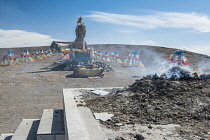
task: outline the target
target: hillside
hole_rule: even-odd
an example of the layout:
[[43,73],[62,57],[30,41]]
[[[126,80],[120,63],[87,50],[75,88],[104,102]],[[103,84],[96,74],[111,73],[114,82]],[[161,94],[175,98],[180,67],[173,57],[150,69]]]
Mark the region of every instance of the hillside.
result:
[[[102,53],[106,51],[110,54],[114,51],[118,51],[119,54],[122,60],[130,53],[134,51],[136,51],[139,53],[141,61],[147,66],[156,65],[160,66],[165,59],[169,57],[173,52],[177,50],[178,49],[173,48],[169,48],[157,46],[137,45],[114,44],[89,44],[88,46],[93,48],[98,51],[101,51]],[[197,68],[201,62],[209,62],[210,60],[210,56],[205,55],[194,52],[187,51],[183,50],[185,53],[187,59],[192,66]],[[49,46],[38,46],[36,47],[29,47],[11,48],[12,49],[13,49],[15,56],[15,57],[19,57],[23,49],[28,49],[30,53],[34,51],[36,49],[41,50],[39,49],[44,49],[44,50],[49,48]],[[1,56],[10,48],[0,48],[0,56]]]
[[[136,51],[139,53],[141,61],[145,64],[153,65],[152,64],[154,63],[151,61],[159,62],[157,63],[161,62],[170,56],[173,52],[177,50],[178,49],[173,48],[169,48],[157,46],[136,45],[131,45],[115,44],[90,44],[89,46],[94,48],[95,50],[105,52],[103,51],[107,51],[110,53],[114,51],[118,51],[121,58],[125,57],[125,56],[134,51]],[[183,50],[190,64],[192,64],[192,66],[197,67],[201,61],[208,61],[210,60],[210,56],[205,55],[194,52],[186,51]]]

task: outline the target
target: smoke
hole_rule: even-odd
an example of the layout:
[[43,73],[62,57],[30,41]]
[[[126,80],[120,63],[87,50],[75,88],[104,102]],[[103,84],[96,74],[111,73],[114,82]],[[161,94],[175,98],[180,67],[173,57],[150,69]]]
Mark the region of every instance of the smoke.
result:
[[[165,57],[162,56],[165,54],[162,54],[151,47],[147,46],[139,45],[108,45],[106,51],[108,51],[110,55],[113,51],[118,51],[121,61],[124,62],[125,58],[130,54],[135,51],[137,52],[142,63],[145,67],[138,67],[132,66],[124,68],[128,70],[130,73],[129,75],[132,76],[145,76],[149,74],[155,74],[162,75],[160,74],[164,73],[159,70],[163,65],[164,60],[165,62]],[[103,54],[103,50],[99,50],[102,52]],[[105,49],[105,46],[104,47]]]
[[210,64],[210,60],[202,60],[204,61],[200,61],[202,62],[198,64],[197,72],[200,74],[203,74],[210,73],[210,66],[209,68]]
[[155,74],[159,75],[163,73],[160,70],[160,69],[163,65],[164,60],[165,62],[165,57],[164,59],[163,54],[157,52],[153,49],[149,49],[143,48],[145,49],[141,49],[137,50],[139,51],[139,56],[141,60],[145,67],[144,68],[136,69],[135,67],[131,67],[131,71],[132,71],[137,74],[141,76],[145,76],[149,74]]
[[[110,56],[112,52],[117,51],[123,63],[127,56],[133,52],[137,52],[142,63],[145,67],[137,67],[133,66],[123,67],[123,64],[117,64],[110,63],[110,66],[122,66],[122,69],[113,69],[116,70],[116,76],[119,75],[121,76],[124,75],[128,77],[142,77],[150,74],[152,75],[156,74],[159,76],[168,71],[171,67],[165,64],[165,61],[169,56],[167,52],[165,52],[164,48],[154,47],[142,45],[138,45],[108,44],[100,44],[96,45],[89,45],[92,47],[97,51],[101,51],[101,53],[108,52]],[[193,60],[197,63],[200,59],[204,60],[198,65],[198,69],[196,70],[198,74],[210,73],[210,61],[208,57],[204,58],[203,56],[198,55],[197,57],[197,55],[195,56],[197,60]],[[178,78],[183,77],[193,77],[192,72],[189,67],[181,67],[182,70],[178,69],[178,70],[171,69],[174,71],[172,73],[168,73],[167,77],[171,77],[172,75]],[[129,71],[129,73],[126,72]]]

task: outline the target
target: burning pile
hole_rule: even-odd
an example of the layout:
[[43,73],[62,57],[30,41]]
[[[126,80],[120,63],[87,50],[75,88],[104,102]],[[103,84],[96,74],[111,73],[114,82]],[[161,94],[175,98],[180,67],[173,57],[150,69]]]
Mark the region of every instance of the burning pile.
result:
[[187,70],[182,68],[178,66],[177,66],[175,67],[174,67],[165,72],[159,77],[156,75],[149,75],[146,77],[153,78],[154,78],[154,76],[157,78],[161,78],[173,80],[188,80],[193,79],[208,80],[210,79],[210,74],[204,74],[198,75],[196,72],[192,73]]
[[192,75],[194,74],[190,72],[189,71],[182,68],[178,66],[174,67],[173,67],[168,70],[161,75],[160,77],[167,79],[191,79],[196,76]]
[[193,135],[197,134],[201,136],[206,136],[209,130],[210,126],[210,85],[209,81],[205,81],[197,79],[185,80],[170,80],[154,76],[152,79],[144,78],[138,80],[123,91],[118,91],[121,93],[95,98],[87,101],[87,106],[91,108],[93,112],[108,112],[114,114],[111,121],[100,122],[110,128],[118,128],[118,123],[125,124],[167,124],[174,123],[179,124],[182,126],[179,132],[182,136],[186,136],[190,133],[185,130],[190,128],[191,134]]

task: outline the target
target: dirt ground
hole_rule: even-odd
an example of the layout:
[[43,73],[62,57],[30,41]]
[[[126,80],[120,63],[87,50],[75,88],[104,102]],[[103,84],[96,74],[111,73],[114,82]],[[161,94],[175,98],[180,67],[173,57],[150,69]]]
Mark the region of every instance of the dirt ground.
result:
[[36,60],[33,62],[24,62],[19,66],[0,66],[0,88],[1,86],[0,95],[0,134],[5,133],[14,132],[22,120],[23,119],[40,119],[41,116],[44,109],[63,109],[62,98],[62,88],[85,88],[92,87],[90,88],[99,87],[124,87],[130,85],[137,79],[132,77],[135,74],[129,72],[122,67],[124,69],[117,69],[120,65],[116,63],[110,63],[110,64],[116,72],[111,72],[105,73],[105,77],[101,79],[74,78],[67,78],[65,77],[73,72],[69,71],[51,71],[47,68],[55,61],[61,58],[60,54],[55,54],[49,57],[40,60]]

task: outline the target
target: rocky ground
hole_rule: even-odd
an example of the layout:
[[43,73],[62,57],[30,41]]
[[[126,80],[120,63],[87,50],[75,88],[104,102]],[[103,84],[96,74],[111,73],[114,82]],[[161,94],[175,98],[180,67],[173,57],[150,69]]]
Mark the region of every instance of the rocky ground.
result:
[[[209,136],[210,121],[209,106],[210,101],[209,86],[210,81],[193,80],[189,81],[180,81],[155,79],[141,79],[145,75],[156,71],[164,57],[168,57],[174,51],[173,49],[157,48],[146,46],[134,46],[125,48],[115,45],[92,45],[96,50],[107,51],[119,51],[124,58],[123,51],[129,52],[140,48],[142,51],[140,57],[146,68],[130,67],[122,67],[119,63],[106,62],[114,71],[105,72],[105,77],[101,79],[73,78],[67,78],[65,76],[73,73],[69,71],[51,71],[52,64],[62,57],[58,54],[39,60],[32,62],[24,62],[19,66],[0,66],[0,114],[0,134],[15,131],[22,119],[40,119],[43,109],[59,109],[63,108],[62,101],[62,88],[115,87],[129,87],[104,97],[92,96],[87,101],[87,105],[91,108],[93,112],[109,112],[114,114],[113,120],[101,123],[106,129],[110,128],[117,133],[121,132],[127,135],[139,134],[141,132],[146,131],[148,137],[152,135],[153,131],[160,128],[166,131],[171,128],[170,126],[165,128],[160,127],[156,125],[176,123],[182,126],[175,130],[183,139],[206,138]],[[202,55],[189,52],[186,52],[189,62],[198,67],[200,61],[209,61],[209,57]],[[6,49],[0,49],[1,55]],[[21,52],[22,49],[16,49],[15,52]],[[122,135],[120,139],[127,138]],[[123,126],[119,126],[122,122]],[[158,56],[164,56],[163,58]],[[171,133],[167,138],[170,137]]]

